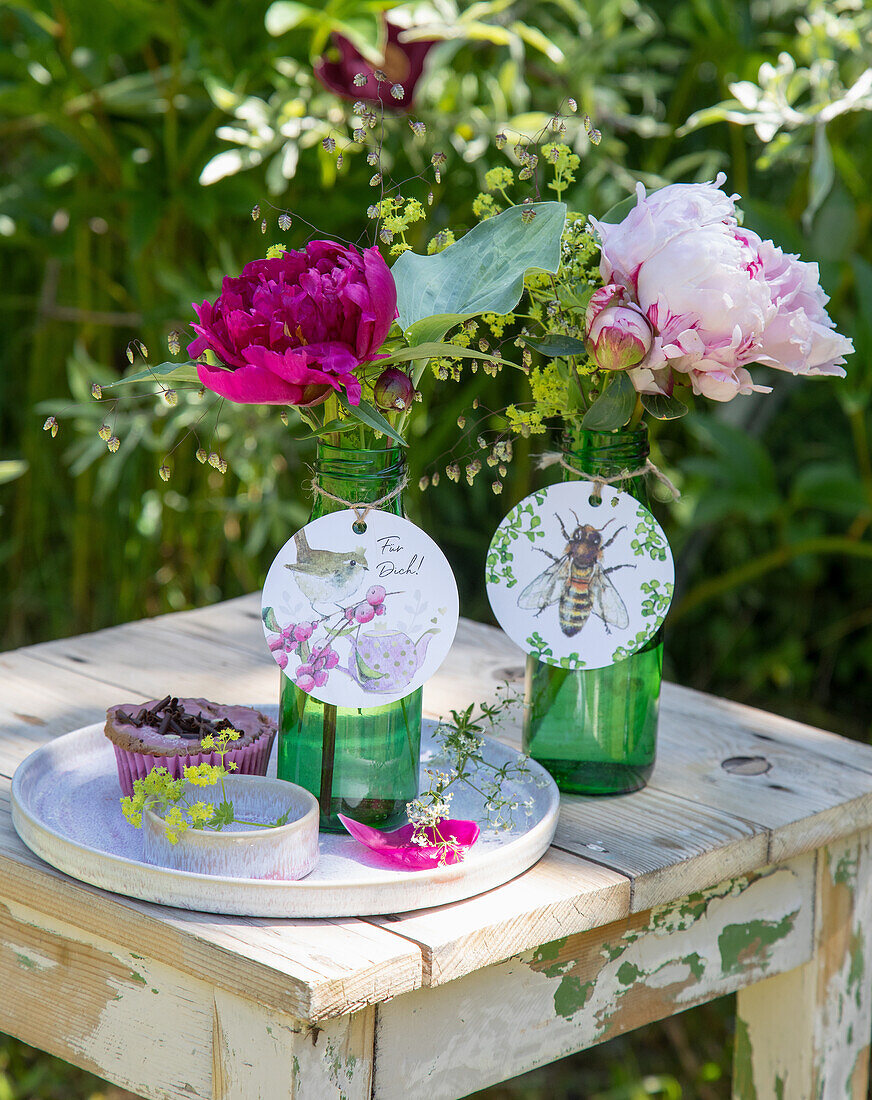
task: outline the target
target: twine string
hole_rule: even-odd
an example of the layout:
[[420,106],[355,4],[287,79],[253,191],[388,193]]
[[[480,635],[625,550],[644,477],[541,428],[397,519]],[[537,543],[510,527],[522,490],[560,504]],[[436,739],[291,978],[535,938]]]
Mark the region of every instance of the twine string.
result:
[[[592,484],[595,496],[601,496],[603,486],[612,485],[635,477],[651,475],[665,485],[675,502],[681,498],[681,493],[671,480],[647,457],[644,465],[632,470],[625,469],[613,477],[592,476],[588,478]],[[536,457],[536,465],[540,468],[547,468],[554,465],[558,465],[577,476],[582,473],[578,468],[568,463],[560,452],[545,452]]]
[[368,514],[395,499],[401,494],[408,484],[408,476],[404,474],[401,480],[394,489],[376,500],[368,503],[352,502],[333,494],[326,490],[318,483],[317,479],[313,478],[310,484],[310,489],[313,494],[322,496],[342,505],[348,509],[352,510],[356,519],[356,524],[363,524]]

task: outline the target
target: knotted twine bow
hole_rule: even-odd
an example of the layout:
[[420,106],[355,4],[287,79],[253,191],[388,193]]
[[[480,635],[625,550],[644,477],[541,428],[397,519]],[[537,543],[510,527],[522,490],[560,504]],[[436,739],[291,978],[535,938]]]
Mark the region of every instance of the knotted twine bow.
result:
[[314,477],[310,483],[310,491],[314,494],[325,497],[353,511],[356,519],[356,525],[364,523],[367,515],[373,510],[377,509],[395,499],[400,495],[408,484],[408,476],[404,474],[397,486],[388,493],[374,501],[367,503],[354,503],[333,494],[323,489]]
[[[602,496],[602,486],[610,485],[641,476],[652,475],[666,486],[675,502],[681,498],[680,492],[674,484],[650,459],[646,459],[645,465],[632,470],[623,470],[618,475],[608,478],[591,476],[588,478],[594,487],[594,496]],[[553,465],[559,465],[568,471],[576,475],[582,473],[577,468],[567,463],[561,452],[544,452],[536,457],[535,463],[538,468],[547,468]]]

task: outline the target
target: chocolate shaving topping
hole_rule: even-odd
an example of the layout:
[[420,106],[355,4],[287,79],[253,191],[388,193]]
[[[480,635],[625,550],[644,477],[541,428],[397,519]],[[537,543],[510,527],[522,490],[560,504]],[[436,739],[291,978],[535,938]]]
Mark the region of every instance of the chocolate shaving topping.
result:
[[200,714],[189,714],[180,704],[178,698],[169,695],[148,709],[142,708],[135,717],[120,710],[116,711],[116,718],[125,724],[139,728],[146,726],[156,729],[161,736],[171,734],[187,740],[199,740],[208,734],[217,736],[220,727]]

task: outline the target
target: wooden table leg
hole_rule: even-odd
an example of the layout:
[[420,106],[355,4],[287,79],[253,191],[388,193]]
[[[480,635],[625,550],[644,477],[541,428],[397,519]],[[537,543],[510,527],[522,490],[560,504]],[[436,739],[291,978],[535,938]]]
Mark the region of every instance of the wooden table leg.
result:
[[872,833],[866,831],[818,851],[815,902],[815,954],[807,964],[741,990],[738,995],[733,1092],[733,1100],[866,1100],[872,1024]]

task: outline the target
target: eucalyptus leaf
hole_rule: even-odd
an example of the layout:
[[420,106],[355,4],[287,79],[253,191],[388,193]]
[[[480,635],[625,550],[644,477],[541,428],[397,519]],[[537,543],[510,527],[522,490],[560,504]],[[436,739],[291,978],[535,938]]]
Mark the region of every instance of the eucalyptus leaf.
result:
[[353,430],[355,427],[354,421],[347,419],[339,419],[338,418],[329,421],[300,436],[295,437],[296,441],[300,442],[309,440],[319,438],[329,433],[341,433]]
[[583,341],[566,335],[558,334],[548,334],[543,340],[524,337],[524,343],[532,349],[547,357],[570,356],[580,355],[586,353],[586,347]]
[[[556,274],[560,260],[560,243],[566,216],[565,203],[545,202],[512,207],[474,227],[459,240],[441,252],[426,257],[410,251],[402,253],[391,269],[398,289],[398,310],[401,327],[415,344],[438,339],[450,328],[468,318],[486,312],[503,314],[511,311],[521,298],[525,273],[532,268]],[[536,216],[526,223],[521,219],[531,212]]]
[[344,393],[337,392],[336,396],[339,403],[349,416],[355,417],[368,426],[382,433],[402,446],[406,446],[406,442],[396,431],[381,413],[368,402],[361,398],[360,404],[352,407]]
[[672,420],[680,418],[688,413],[688,407],[676,397],[657,394],[642,394],[641,399],[644,409],[657,420]]
[[180,364],[165,362],[128,375],[113,382],[102,384],[101,388],[105,390],[117,386],[135,382],[148,381],[162,383],[170,382],[175,383],[200,383],[195,364],[190,363]]
[[499,357],[484,353],[477,349],[465,347],[449,342],[431,341],[422,344],[418,344],[395,353],[386,359],[378,360],[376,366],[385,367],[397,363],[443,356],[449,357],[468,358],[499,363],[506,362]]
[[616,372],[601,395],[594,401],[582,419],[582,427],[587,430],[602,431],[612,431],[624,426],[632,414],[636,401],[636,392],[630,379],[625,372]]

